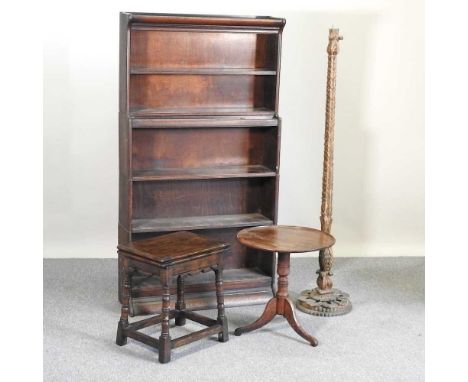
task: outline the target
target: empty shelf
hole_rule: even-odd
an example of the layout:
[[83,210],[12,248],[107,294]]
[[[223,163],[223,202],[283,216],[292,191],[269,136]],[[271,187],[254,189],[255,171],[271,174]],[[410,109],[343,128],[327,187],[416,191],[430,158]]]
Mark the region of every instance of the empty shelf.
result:
[[249,214],[216,215],[206,216],[181,217],[173,218],[139,219],[132,220],[132,233],[157,232],[165,232],[181,230],[189,230],[206,229],[223,228],[244,227],[266,225],[272,225],[273,221],[259,213],[253,213]]
[[163,116],[184,116],[197,115],[206,116],[210,115],[215,116],[230,115],[266,117],[271,118],[275,115],[275,111],[273,110],[261,107],[257,108],[249,107],[221,107],[199,108],[192,107],[194,108],[159,108],[133,109],[130,113],[131,118]]
[[139,66],[130,67],[130,74],[141,74],[172,75],[272,75],[270,76],[276,75],[276,71],[268,68],[163,68]]
[[178,168],[166,169],[144,170],[134,170],[132,180],[136,181],[178,180],[203,179],[237,178],[256,177],[272,177],[276,176],[276,172],[262,165],[245,165],[243,166],[225,166],[206,168]]

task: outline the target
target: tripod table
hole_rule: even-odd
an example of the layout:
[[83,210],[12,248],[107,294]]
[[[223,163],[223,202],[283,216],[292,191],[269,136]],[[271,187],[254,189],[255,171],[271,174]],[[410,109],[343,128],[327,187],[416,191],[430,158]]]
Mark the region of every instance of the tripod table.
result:
[[278,252],[278,258],[277,268],[278,280],[277,282],[278,286],[276,296],[269,300],[262,315],[254,322],[246,326],[237,328],[234,333],[236,337],[264,326],[269,322],[277,315],[281,315],[285,317],[290,325],[296,332],[313,346],[317,346],[318,342],[316,338],[307,333],[299,324],[296,316],[293,303],[288,296],[288,276],[290,269],[290,253],[310,252],[325,249],[334,245],[335,241],[334,237],[326,233],[319,230],[310,228],[293,226],[261,226],[242,230],[238,233],[237,238],[243,245],[269,252]]

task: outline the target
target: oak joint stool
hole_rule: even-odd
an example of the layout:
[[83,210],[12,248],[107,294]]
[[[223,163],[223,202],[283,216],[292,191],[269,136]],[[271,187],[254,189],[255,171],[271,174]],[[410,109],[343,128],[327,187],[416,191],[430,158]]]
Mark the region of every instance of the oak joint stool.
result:
[[[125,345],[128,337],[151,346],[159,351],[159,362],[166,363],[171,360],[171,350],[178,347],[217,333],[219,342],[228,342],[228,326],[224,308],[224,299],[222,275],[223,271],[223,255],[228,248],[227,244],[188,232],[177,232],[148,239],[136,241],[118,246],[118,252],[122,256],[123,276],[123,297],[120,320],[118,324],[116,339],[116,344],[120,346]],[[140,271],[153,275],[159,275],[163,289],[162,302],[162,313],[130,324],[128,320],[131,295],[131,274],[136,271]],[[206,317],[194,312],[186,310],[184,295],[184,277],[194,273],[203,272],[213,270],[215,274],[215,279],[218,315],[216,320]],[[208,327],[172,340],[169,333],[169,322],[173,317],[177,326],[183,326],[188,319]],[[154,338],[138,330],[161,323],[161,334],[159,339]],[[177,300],[174,311],[170,309],[170,289],[173,277],[177,277]]]

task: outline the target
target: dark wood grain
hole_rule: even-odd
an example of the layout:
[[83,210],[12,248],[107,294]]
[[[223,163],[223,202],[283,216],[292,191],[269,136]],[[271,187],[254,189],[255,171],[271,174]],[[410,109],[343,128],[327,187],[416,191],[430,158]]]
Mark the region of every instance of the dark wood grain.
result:
[[275,171],[263,165],[227,165],[225,166],[194,168],[176,168],[158,169],[134,170],[132,178],[133,181],[145,181],[168,180],[178,180],[201,179],[234,178],[257,177],[274,177],[277,175]]
[[270,226],[266,227],[255,227],[243,230],[238,233],[237,238],[243,244],[250,247],[273,252],[293,252],[295,253],[316,251],[321,249],[328,248],[334,245],[335,241],[334,237],[328,234],[316,229],[304,227],[290,226]]
[[[277,146],[278,132],[276,127],[263,128],[243,127],[234,128],[220,127],[216,128],[176,129],[139,129],[133,132],[132,153],[132,163],[133,171],[148,170],[163,171],[167,169],[171,171],[188,171],[202,168],[197,172],[211,172],[213,177],[217,177],[215,172],[226,170],[240,170],[244,173],[249,170],[248,166],[263,166],[276,172],[277,162],[276,154],[271,148]],[[175,152],[187,153],[184,155],[174,155]]]
[[[128,325],[126,329],[134,330],[138,330],[154,325],[161,323],[162,319],[163,319],[161,315],[156,316],[150,317]],[[170,318],[173,318],[177,315],[174,311],[170,316]]]
[[179,230],[187,230],[208,229],[221,228],[244,227],[259,225],[273,224],[273,220],[270,219],[261,214],[255,213],[245,214],[216,215],[198,216],[186,216],[178,218],[166,218],[134,219],[132,225],[132,232],[136,233],[151,232],[167,232]]
[[[238,290],[226,290],[224,295],[226,307],[238,307],[254,305],[263,305],[271,299],[272,294],[271,281],[271,277],[269,277],[270,282],[267,287],[259,288],[247,289],[243,287]],[[197,292],[185,295],[186,306],[188,310],[195,310],[199,311],[211,309],[216,309],[217,305],[216,297],[213,292]],[[132,316],[142,316],[152,314],[157,314],[161,312],[162,305],[160,296],[151,295],[153,296],[142,298],[137,298],[132,300]],[[175,306],[171,305],[171,309]]]
[[153,238],[137,241],[133,241],[127,244],[118,245],[119,250],[131,253],[149,259],[154,262],[162,264],[170,262],[180,261],[184,259],[190,259],[200,254],[205,255],[210,252],[221,251],[227,248],[227,244],[217,241],[189,232],[177,232]]
[[178,338],[173,340],[172,343],[172,347],[175,348],[185,345],[211,335],[220,333],[221,327],[222,326],[218,324],[214,324],[214,325],[201,330],[195,333],[189,334]]
[[150,118],[173,117],[191,117],[195,116],[204,117],[211,116],[226,117],[237,116],[241,118],[250,117],[253,119],[266,118],[271,119],[275,117],[276,111],[265,107],[244,105],[242,106],[211,106],[187,107],[170,107],[148,108],[136,106],[133,106],[129,113],[130,118]]
[[[285,22],[282,18],[121,13],[120,37],[119,153],[120,157],[119,200],[119,245],[179,230],[196,230],[215,240],[221,240],[231,245],[231,251],[225,258],[225,265],[237,279],[227,278],[225,300],[226,306],[263,303],[272,292],[274,258],[264,252],[242,246],[235,240],[239,228],[276,223],[277,215],[280,132],[278,111],[281,41],[281,32]],[[132,285],[128,311],[133,315],[161,311],[163,290],[156,275],[142,288]],[[213,283],[187,282],[186,307],[201,309],[217,306]],[[124,262],[119,253],[119,300],[123,300],[123,276]],[[258,277],[248,277],[250,271],[258,273]],[[175,292],[173,284],[169,292],[173,297]]]
[[131,109],[159,109],[162,114],[166,109],[170,110],[174,109],[215,108],[262,108],[273,111],[274,105],[276,80],[275,76],[265,76],[247,75],[243,76],[231,75],[170,75],[150,74],[145,76],[139,75],[131,75],[129,88],[130,94],[129,100]]
[[158,349],[159,345],[159,340],[143,333],[131,330],[126,330],[125,332],[126,336],[134,339],[145,344],[154,348]]
[[[160,363],[170,363],[172,349],[192,342],[214,334],[218,334],[218,341],[223,342],[228,341],[228,325],[224,309],[223,274],[223,254],[228,250],[228,244],[188,232],[177,232],[152,238],[119,245],[119,253],[121,257],[123,270],[122,275],[124,288],[120,319],[117,327],[116,344],[123,347],[127,342],[127,338],[131,338],[157,349]],[[145,273],[153,276],[158,275],[162,291],[161,296],[161,314],[153,317],[130,323],[128,318],[130,313],[131,287],[134,275],[140,273]],[[216,320],[211,319],[186,310],[184,283],[184,277],[190,277],[193,273],[204,272],[208,270],[214,271],[215,275],[213,284],[215,285],[218,315]],[[175,339],[170,338],[170,322],[171,318],[176,318],[176,325],[184,325],[186,318],[208,327]],[[158,339],[137,331],[156,324],[161,324],[161,333]],[[177,277],[177,299],[175,309],[171,309],[171,289],[173,277]]]
[[210,326],[215,324],[218,322],[215,320],[207,317],[197,313],[189,311],[187,311],[183,313],[184,317],[188,318],[192,321],[199,323],[206,326]]
[[163,30],[132,30],[131,37],[131,46],[130,63],[131,67],[172,68],[188,68],[205,69],[209,68],[222,69],[262,69],[267,68],[275,70],[277,63],[277,36],[273,34],[241,33],[218,32],[214,29],[208,32],[195,30],[183,31],[179,29]]
[[199,180],[189,180],[146,182],[135,182],[133,186],[133,219],[146,219],[196,217],[234,215],[259,213],[271,219],[271,212],[269,208],[274,200],[274,178],[238,178]]
[[250,324],[237,328],[234,333],[237,336],[247,333],[260,328],[272,321],[272,319],[278,315],[284,316],[290,325],[295,331],[298,334],[313,346],[317,346],[318,342],[316,338],[306,332],[299,323],[294,311],[294,306],[292,302],[289,298],[288,285],[288,277],[290,270],[290,253],[280,252],[278,256],[277,270],[278,278],[277,284],[278,286],[276,294],[273,298],[268,301],[262,314],[259,318]]
[[185,291],[185,275],[177,275],[177,300],[175,306],[176,311],[175,322],[175,326],[184,326],[186,322],[186,314]]
[[[226,277],[226,282],[237,284],[239,288],[254,288],[258,285],[250,284],[250,280],[258,278],[263,280],[264,277],[270,277],[271,281],[271,275],[274,271],[271,257],[268,252],[262,251],[244,246],[236,239],[237,232],[246,227],[244,225],[240,227],[222,227],[218,226],[208,229],[188,229],[200,235],[229,244],[231,250],[224,256],[224,261]],[[155,237],[168,233],[161,230],[161,232],[135,233],[132,234],[133,240],[140,240]],[[187,291],[196,292],[190,288],[191,281],[200,279],[200,282],[205,283],[201,274],[187,280]],[[206,291],[203,286],[196,281],[197,286],[194,288],[200,288],[201,292]],[[268,220],[265,224],[273,224],[272,220]],[[253,226],[258,225],[253,222],[247,226]],[[132,288],[137,288],[135,283]],[[263,287],[263,281],[260,283]]]
[[267,118],[244,118],[240,117],[206,118],[201,117],[195,118],[145,118],[141,119],[135,118],[131,120],[131,126],[136,129],[141,128],[159,128],[157,129],[167,128],[171,129],[178,128],[188,128],[227,127],[235,128],[238,127],[269,127],[278,125],[278,120],[270,118],[267,115]]
[[275,18],[267,16],[233,16],[203,15],[187,14],[183,15],[179,14],[151,13],[125,13],[133,23],[137,23],[179,25],[199,25],[222,26],[234,26],[259,27],[280,28],[284,27],[286,20],[281,18]]
[[130,68],[130,74],[138,74],[142,75],[147,74],[155,74],[159,75],[163,74],[170,75],[232,75],[265,75],[276,76],[276,71],[263,68],[252,68],[254,69],[244,68],[162,68],[147,66],[134,66]]
[[278,279],[277,283],[278,287],[276,295],[268,302],[264,311],[258,319],[251,324],[235,329],[235,335],[240,335],[262,327],[272,320],[277,315],[283,315],[295,332],[307,341],[313,346],[319,345],[317,339],[305,331],[299,323],[294,310],[294,303],[289,299],[288,284],[288,277],[290,270],[290,252],[304,252],[315,251],[329,248],[334,245],[335,240],[331,235],[315,229],[305,227],[289,226],[271,226],[269,227],[256,227],[242,230],[238,233],[237,238],[243,245],[254,248],[272,252],[278,252],[278,258],[277,269]]
[[[241,245],[236,238],[239,228],[222,228],[224,229],[201,230],[195,231],[201,235],[225,242],[230,245],[230,251],[223,256],[225,269],[224,274],[224,298],[226,307],[232,307],[266,303],[272,297],[272,285],[273,281],[271,275],[274,271],[275,264],[273,254],[264,252]],[[131,315],[157,314],[161,312],[161,297],[162,291],[158,275],[151,276],[144,274],[135,274],[132,279]],[[185,279],[185,301],[187,309],[191,310],[208,309],[213,309],[217,306],[213,273],[199,273]],[[176,299],[176,287],[174,282],[171,288],[171,306],[173,309]],[[142,233],[132,235],[140,240],[153,235],[148,233]]]

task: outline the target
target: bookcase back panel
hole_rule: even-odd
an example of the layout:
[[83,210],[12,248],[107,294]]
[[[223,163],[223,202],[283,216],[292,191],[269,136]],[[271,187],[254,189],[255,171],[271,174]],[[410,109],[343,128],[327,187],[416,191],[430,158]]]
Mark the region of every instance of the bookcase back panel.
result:
[[272,76],[230,75],[132,75],[130,79],[130,106],[131,110],[146,109],[208,108],[228,108],[232,107],[247,108],[259,108],[274,109],[276,77]]
[[191,31],[163,30],[131,30],[131,46],[130,65],[138,67],[167,68],[276,68],[277,56],[277,34],[271,34],[216,32],[200,32],[195,29]]
[[219,179],[187,181],[180,180],[172,181],[136,182],[133,187],[133,219],[169,218],[220,215],[260,213],[272,219],[272,210],[267,207],[274,205],[275,178],[235,178],[233,179]]
[[196,232],[214,239],[222,241],[230,245],[230,249],[228,253],[224,258],[226,269],[250,267],[259,267],[259,262],[257,256],[259,251],[245,247],[236,239],[238,233],[240,229],[236,228],[230,229],[203,230]]
[[276,151],[270,149],[277,146],[278,131],[276,127],[264,127],[254,128],[246,127],[232,128],[215,127],[211,128],[176,129],[134,129],[132,138],[133,150],[132,164],[135,171],[142,170],[189,168],[204,168],[228,166],[238,166],[261,165],[273,170],[276,170]]

